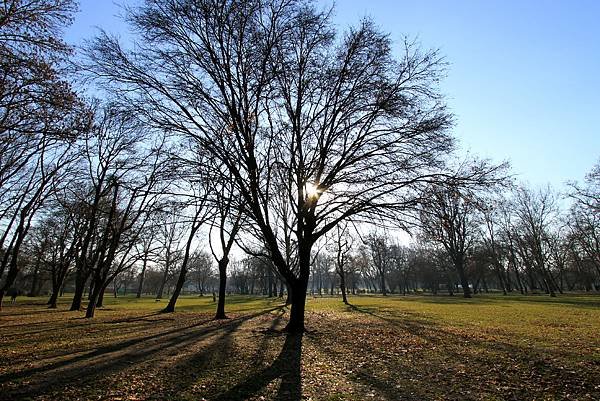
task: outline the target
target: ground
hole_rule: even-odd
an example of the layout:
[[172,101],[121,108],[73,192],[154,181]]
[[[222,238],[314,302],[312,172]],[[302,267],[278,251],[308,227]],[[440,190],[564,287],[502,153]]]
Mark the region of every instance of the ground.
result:
[[290,312],[278,299],[230,297],[227,302],[229,320],[214,321],[212,297],[186,297],[180,300],[176,314],[159,314],[165,302],[125,297],[109,299],[94,319],[84,319],[82,312],[68,312],[68,297],[62,299],[57,310],[46,309],[42,298],[20,298],[16,305],[6,305],[0,316],[0,399],[75,400],[99,399],[122,400],[430,400],[600,400],[600,296],[526,297],[481,296],[471,299],[426,296],[350,297],[350,306],[344,305],[339,298],[308,298],[307,331],[303,336],[287,336],[281,332]]

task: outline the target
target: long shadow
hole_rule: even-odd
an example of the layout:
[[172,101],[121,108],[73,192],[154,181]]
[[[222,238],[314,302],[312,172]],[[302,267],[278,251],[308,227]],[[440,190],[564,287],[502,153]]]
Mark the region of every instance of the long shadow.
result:
[[10,311],[5,308],[0,312],[0,318],[8,318],[18,316],[27,316],[34,315],[38,316],[44,314],[44,315],[55,314],[62,314],[72,312],[68,310],[56,309],[52,309],[45,307],[47,308],[34,309],[34,310],[16,313],[9,313]]
[[280,401],[299,401],[302,397],[301,372],[302,334],[288,334],[280,353],[270,366],[259,371],[251,375],[242,382],[236,385],[227,391],[218,395],[213,399],[216,401],[243,401],[255,395],[273,381],[277,379],[281,379],[281,383],[277,393],[274,399]]
[[[433,328],[438,329],[433,322],[426,320],[408,312],[402,312],[403,316],[395,318],[385,316],[374,312],[373,310],[379,309],[375,307],[370,308],[368,307],[361,307],[351,304],[347,304],[347,308],[351,311],[367,314],[380,320],[382,320],[397,327],[401,328],[413,334],[417,334],[421,335],[425,333],[431,333]],[[406,319],[406,316],[410,317],[410,321]]]
[[[0,384],[26,379],[30,382],[39,382],[33,385],[23,386],[12,391],[2,391],[0,399],[18,399],[18,396],[42,394],[50,388],[62,387],[69,384],[93,382],[99,376],[103,377],[131,366],[136,363],[150,359],[155,355],[166,350],[178,350],[192,343],[221,330],[225,330],[229,327],[236,327],[243,322],[280,308],[273,308],[221,322],[211,327],[201,327],[214,320],[206,320],[181,328],[174,329],[101,347],[95,350],[64,360],[42,366],[0,375]],[[41,375],[38,381],[31,375]]]
[[228,359],[232,351],[233,343],[232,336],[245,320],[237,319],[233,319],[225,322],[225,325],[216,336],[212,337],[210,343],[203,345],[199,352],[192,353],[191,355],[185,355],[177,360],[174,364],[169,364],[168,370],[164,372],[164,378],[160,385],[163,393],[168,394],[175,399],[190,399],[189,391],[191,387],[203,373],[209,372],[213,369],[211,365],[217,361],[221,364]]
[[[522,365],[523,374],[534,375],[543,381],[549,378],[559,378],[564,386],[573,390],[578,387],[587,387],[588,392],[593,391],[593,383],[582,383],[581,378],[576,375],[565,374],[566,370],[556,358],[565,355],[562,351],[539,350],[531,348],[525,348],[496,338],[488,340],[453,332],[429,322],[409,316],[388,317],[365,308],[349,305],[350,310],[360,313],[367,314],[392,326],[426,340],[429,345],[437,347],[437,353],[445,357],[441,360],[452,361],[468,361],[472,368],[471,373],[476,378],[494,375],[493,370],[488,372],[490,366],[494,366],[493,359],[500,355],[505,355],[515,359]],[[391,399],[395,399],[398,395],[393,392],[388,383],[379,379],[371,372],[363,370],[355,375],[357,380],[374,387]],[[388,356],[381,350],[371,347],[370,351],[363,351],[375,354],[381,353],[379,360],[387,359],[393,364],[397,364],[394,371],[409,373],[416,367],[414,360],[409,363],[403,361],[392,356]],[[432,372],[439,372],[449,377],[455,375],[452,365],[429,360],[427,371]],[[317,338],[323,351],[335,357],[335,350],[328,346]],[[353,342],[341,338],[336,341],[336,346],[353,346]],[[404,399],[413,399],[411,392],[403,394]],[[425,399],[427,395],[421,394],[414,399]],[[424,388],[413,388],[415,395]],[[514,399],[524,398],[513,392]],[[428,391],[436,389],[431,386],[425,386]],[[421,377],[422,373],[416,370],[417,377]],[[514,389],[516,393],[523,389]],[[501,376],[495,380],[502,380]]]
[[[220,333],[218,338],[212,339],[211,343],[203,347],[198,351],[189,354],[177,360],[174,365],[171,365],[166,373],[165,380],[161,385],[162,391],[168,394],[175,399],[196,399],[200,396],[206,396],[204,389],[198,394],[199,389],[195,386],[201,378],[207,375],[211,376],[218,372],[217,376],[224,377],[234,376],[240,373],[235,370],[236,352],[240,352],[231,336],[242,322],[240,321],[234,325],[230,325]],[[271,333],[283,316],[284,310],[280,309],[270,327],[265,331]],[[268,346],[264,340],[259,348],[264,350]],[[252,332],[261,332],[264,330],[252,330]],[[260,362],[253,359],[253,364]]]
[[490,304],[523,303],[543,304],[572,306],[587,309],[600,307],[600,294],[563,294],[553,298],[546,294],[535,294],[523,295],[514,293],[509,295],[493,294],[495,295],[483,294],[474,295],[473,298],[464,298],[458,294],[454,296],[442,295],[409,295],[405,296],[393,295],[386,298],[388,300],[448,305],[461,304],[485,305]]

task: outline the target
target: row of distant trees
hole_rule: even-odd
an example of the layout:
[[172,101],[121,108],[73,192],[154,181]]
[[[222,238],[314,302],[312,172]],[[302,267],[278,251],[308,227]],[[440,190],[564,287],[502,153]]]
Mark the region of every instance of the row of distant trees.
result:
[[[393,53],[391,40],[368,19],[339,35],[328,12],[319,10],[311,0],[147,0],[128,11],[127,21],[138,34],[133,43],[123,44],[103,31],[76,57],[61,36],[77,8],[72,0],[7,1],[0,17],[0,303],[7,290],[22,285],[33,294],[49,290],[51,308],[65,287],[73,291],[71,310],[86,308],[86,317],[93,317],[107,290],[126,286],[140,293],[156,282],[156,297],[170,296],[165,311],[174,311],[177,299],[195,278],[203,291],[215,284],[219,293],[216,318],[225,318],[225,292],[287,294],[291,307],[288,331],[303,331],[306,293],[334,286],[342,291],[404,291],[421,289],[471,292],[486,287],[554,292],[566,289],[593,288],[598,280],[598,170],[592,171],[584,187],[573,186],[574,207],[561,221],[553,193],[518,189],[506,199],[494,195],[511,187],[507,166],[474,159],[458,161],[454,151],[453,120],[437,87],[447,65],[436,51],[425,51],[412,41],[405,41],[400,58]],[[395,230],[409,230],[419,245],[408,248],[390,242]],[[231,262],[236,246],[248,256]],[[363,234],[375,226],[381,229],[373,234]]]
[[[444,204],[431,204],[421,212],[422,222],[415,227],[415,242],[410,245],[402,245],[388,232],[378,231],[362,234],[345,227],[335,236],[327,238],[319,249],[313,253],[308,291],[312,295],[342,295],[346,300],[346,293],[393,293],[402,294],[428,292],[435,294],[462,292],[465,297],[478,292],[500,291],[505,294],[513,292],[524,294],[542,292],[552,296],[565,291],[598,291],[600,287],[599,241],[597,205],[587,202],[584,194],[594,193],[597,174],[596,169],[588,175],[585,187],[572,186],[569,197],[574,200],[568,210],[561,210],[561,196],[548,189],[534,191],[521,186],[510,193],[479,199],[472,193],[469,198],[453,193],[436,199]],[[139,239],[136,263],[118,271],[109,283],[113,295],[132,293],[140,296],[149,294],[159,299],[173,293],[181,266],[184,228],[177,219],[167,222],[166,216],[156,226],[147,225],[148,232]],[[52,215],[41,220],[34,226],[22,252],[24,267],[19,271],[18,284],[32,297],[43,293],[58,294],[75,288],[75,272],[72,264],[68,264],[65,274],[57,266],[57,256],[65,253],[64,249],[68,220],[61,221]],[[233,261],[228,274],[227,293],[282,296],[288,291],[268,259],[255,256],[247,256]],[[218,291],[218,274],[212,255],[205,251],[196,251],[189,257],[184,292],[202,295]],[[51,296],[49,304],[56,306],[56,296]],[[96,304],[103,305],[101,297]]]

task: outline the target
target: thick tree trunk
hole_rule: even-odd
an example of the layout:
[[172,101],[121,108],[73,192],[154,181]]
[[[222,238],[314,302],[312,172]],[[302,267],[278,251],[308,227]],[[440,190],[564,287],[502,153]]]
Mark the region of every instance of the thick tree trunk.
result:
[[60,289],[54,288],[52,289],[52,293],[48,301],[48,307],[52,309],[56,309],[57,307],[57,301],[59,294]]
[[98,295],[98,297],[96,303],[96,308],[98,308],[103,307],[103,303],[104,297],[105,292],[108,285],[108,282],[101,286],[101,290]]
[[219,294],[216,314],[214,319],[226,319],[225,308],[225,301],[226,291],[227,277],[226,272],[229,261],[226,257],[218,261],[219,277]]
[[292,292],[293,290],[289,284],[285,279],[284,282],[286,288],[287,294],[285,304],[288,305],[292,304],[293,300],[292,299]]
[[80,310],[85,288],[85,284],[87,277],[82,273],[78,271],[76,275],[75,287],[75,291],[74,295],[70,309],[72,311],[76,311]]
[[99,277],[95,277],[93,281],[94,281],[93,289],[90,293],[85,317],[88,318],[93,318],[94,316],[97,305],[103,286]]
[[466,274],[462,260],[455,260],[455,267],[459,276],[460,281],[463,291],[463,297],[466,298],[471,298],[471,292]]
[[288,291],[291,290],[291,305],[290,318],[285,330],[289,333],[303,333],[305,328],[304,321],[306,298],[306,292],[308,284],[308,280],[297,279],[293,284],[288,286]]
[[0,296],[0,310],[2,310],[2,303],[3,297],[5,293],[13,284],[15,280],[18,273],[18,269],[16,261],[16,255],[13,255],[10,262],[8,272],[5,281],[4,285],[1,289]]
[[380,275],[381,284],[381,288],[382,294],[383,296],[387,296],[385,281],[385,275],[382,271]]

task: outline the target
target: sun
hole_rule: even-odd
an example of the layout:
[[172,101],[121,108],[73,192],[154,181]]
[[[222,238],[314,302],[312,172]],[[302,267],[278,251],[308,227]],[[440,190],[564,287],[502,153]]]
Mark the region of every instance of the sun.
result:
[[305,193],[307,197],[315,197],[319,196],[321,192],[319,188],[315,184],[308,182],[305,185]]

